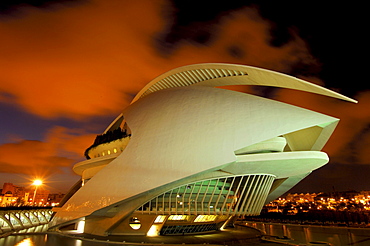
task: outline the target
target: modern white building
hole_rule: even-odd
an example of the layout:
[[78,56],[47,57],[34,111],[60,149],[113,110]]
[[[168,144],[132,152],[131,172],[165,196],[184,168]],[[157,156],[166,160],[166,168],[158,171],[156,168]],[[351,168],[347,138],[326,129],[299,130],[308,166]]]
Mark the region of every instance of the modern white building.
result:
[[258,215],[265,204],[283,194],[308,175],[328,162],[327,154],[320,151],[328,140],[339,120],[329,116],[266,98],[226,89],[221,86],[240,85],[259,85],[293,89],[319,94],[352,102],[356,101],[314,84],[276,72],[248,66],[228,64],[195,64],[174,69],[154,79],[139,92],[128,107],[117,117],[86,151],[87,160],[77,163],[72,169],[83,178],[70,194],[70,198],[59,208],[50,224],[50,230],[71,230],[98,235],[170,235],[207,232],[222,229],[224,225],[237,216]]

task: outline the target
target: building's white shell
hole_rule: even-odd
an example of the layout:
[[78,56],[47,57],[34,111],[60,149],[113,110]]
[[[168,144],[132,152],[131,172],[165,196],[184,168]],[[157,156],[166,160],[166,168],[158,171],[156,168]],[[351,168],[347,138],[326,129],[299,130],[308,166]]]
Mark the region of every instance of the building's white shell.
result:
[[[238,84],[274,86],[301,90],[351,101],[353,100],[321,87],[293,77],[270,71],[241,65],[219,64],[200,64],[178,68],[158,77],[146,86],[116,120],[107,128],[106,132],[121,126],[131,130],[131,136],[120,151],[90,159],[75,165],[74,170],[83,177],[84,185],[57,212],[51,224],[51,228],[57,228],[72,222],[83,220],[85,224],[84,232],[101,235],[112,234],[147,234],[154,230],[156,235],[166,227],[168,232],[174,233],[171,226],[176,223],[166,216],[160,224],[154,216],[187,215],[187,224],[195,224],[199,215],[220,216],[213,219],[221,224],[234,215],[251,215],[258,214],[264,203],[284,193],[312,171],[329,162],[327,155],[320,151],[338,123],[338,119],[301,108],[264,98],[247,94],[213,87]],[[135,224],[139,219],[142,223],[141,228],[132,228],[127,224]],[[108,148],[119,148],[120,142],[116,142]],[[210,185],[214,181],[214,190],[203,188]],[[240,202],[229,200],[230,197],[239,198]]]

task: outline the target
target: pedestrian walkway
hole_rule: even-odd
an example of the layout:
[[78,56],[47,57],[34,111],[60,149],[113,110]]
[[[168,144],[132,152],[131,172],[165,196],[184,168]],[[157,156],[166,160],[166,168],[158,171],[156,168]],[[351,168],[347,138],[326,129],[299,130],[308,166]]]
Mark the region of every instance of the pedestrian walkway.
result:
[[0,210],[0,235],[3,234],[16,231],[39,226],[40,225],[44,225],[49,223],[52,213],[53,213],[50,208],[38,208],[34,209],[18,209]]

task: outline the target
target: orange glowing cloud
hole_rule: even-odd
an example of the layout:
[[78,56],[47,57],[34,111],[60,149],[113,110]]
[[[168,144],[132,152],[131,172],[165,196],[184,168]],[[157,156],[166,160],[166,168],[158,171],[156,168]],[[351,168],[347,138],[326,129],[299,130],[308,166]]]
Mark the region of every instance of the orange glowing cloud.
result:
[[22,140],[15,143],[9,143],[0,145],[0,173],[18,173],[31,175],[40,174],[46,175],[54,173],[63,173],[62,168],[66,167],[70,168],[72,164],[82,159],[84,150],[92,143],[95,136],[91,134],[81,134],[79,130],[75,129],[69,129],[57,126],[48,131],[44,141],[26,140]]
[[147,75],[151,71],[147,67],[155,64],[144,64],[150,61],[146,58],[154,56],[154,50],[150,50],[150,39],[152,32],[158,28],[159,17],[154,15],[160,10],[150,1],[141,1],[134,4],[130,2],[112,3],[102,1],[49,12],[37,9],[27,9],[27,15],[23,18],[0,23],[0,31],[3,37],[0,41],[0,45],[7,49],[1,49],[0,58],[1,83],[0,90],[14,96],[16,102],[28,111],[43,117],[53,117],[64,116],[73,118],[94,115],[104,115],[121,110],[123,104],[129,100],[125,93],[133,93],[141,87],[140,81],[148,81]]
[[281,47],[273,47],[268,44],[269,36],[269,23],[261,18],[254,9],[246,8],[234,11],[222,18],[217,29],[216,39],[208,46],[197,46],[185,42],[168,57],[162,56],[152,40],[169,25],[161,15],[163,6],[169,5],[168,1],[101,1],[95,0],[69,8],[62,8],[55,11],[47,11],[29,7],[24,9],[25,15],[21,18],[16,18],[0,23],[1,37],[0,44],[0,60],[0,100],[16,103],[29,112],[46,118],[65,117],[76,119],[92,116],[118,114],[129,102],[134,94],[153,78],[170,69],[187,64],[203,62],[226,62],[239,63],[264,67],[286,72],[295,62],[304,61],[308,64],[314,63],[303,40],[296,36],[287,44]]
[[33,174],[38,171],[46,172],[44,170],[49,170],[51,172],[60,172],[59,167],[66,167],[72,165],[72,160],[64,157],[57,156],[54,148],[48,144],[40,141],[29,140],[25,140],[17,143],[4,144],[0,146],[0,172],[9,173],[20,173]]

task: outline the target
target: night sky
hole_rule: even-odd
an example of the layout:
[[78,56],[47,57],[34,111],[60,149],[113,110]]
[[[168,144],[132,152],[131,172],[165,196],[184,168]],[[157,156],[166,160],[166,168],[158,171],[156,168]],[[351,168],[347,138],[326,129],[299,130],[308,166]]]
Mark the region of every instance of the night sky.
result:
[[352,2],[335,4],[312,1],[228,1],[162,0],[116,1],[110,0],[50,1],[24,1],[10,0],[0,1],[0,183],[9,182],[28,187],[34,178],[43,178],[51,192],[65,192],[80,178],[71,171],[74,164],[84,159],[83,152],[108,125],[129,103],[138,91],[157,76],[169,70],[180,66],[205,62],[222,62],[256,66],[281,72],[308,80],[358,100],[358,104],[292,90],[253,87],[248,89],[254,93],[324,113],[341,119],[340,124],[323,150],[329,154],[331,161],[324,167],[316,171],[290,191],[295,192],[309,192],[355,190],[370,190],[370,146],[370,88],[365,66],[368,53],[366,7]]

